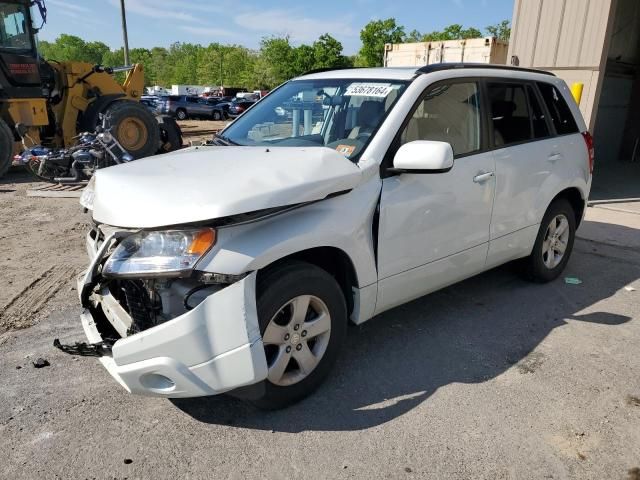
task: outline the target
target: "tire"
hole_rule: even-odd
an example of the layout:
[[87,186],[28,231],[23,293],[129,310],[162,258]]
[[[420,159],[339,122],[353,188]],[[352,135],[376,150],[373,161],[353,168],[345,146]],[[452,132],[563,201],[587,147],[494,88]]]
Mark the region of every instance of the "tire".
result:
[[217,111],[213,111],[212,118],[213,116],[213,120],[217,121],[222,120],[222,116],[220,112],[216,110]]
[[187,119],[188,117],[187,112],[183,109],[179,109],[176,111],[176,115],[177,119],[182,121]]
[[111,128],[111,132],[124,148],[136,159],[150,156],[156,153],[160,144],[160,131],[156,120],[154,116],[144,105],[131,101],[119,101],[113,103],[106,109],[105,113],[109,118],[109,124]]
[[[257,289],[257,307],[259,322],[269,369],[269,376],[264,382],[264,395],[260,398],[251,402],[260,408],[272,410],[282,408],[299,401],[314,391],[327,376],[337,357],[346,335],[347,321],[347,311],[345,299],[339,285],[331,275],[316,266],[303,262],[288,262],[259,275]],[[295,319],[293,314],[295,310],[291,302],[303,306],[308,298],[306,317],[302,321]],[[306,359],[308,373],[303,370],[302,363],[298,363],[297,358]],[[300,329],[295,329],[295,324],[300,325]],[[328,325],[329,331],[323,331]]]
[[160,132],[160,143],[161,145],[157,153],[165,153],[177,150],[183,147],[182,133],[180,128],[175,119],[170,116],[165,115],[156,117]]
[[0,177],[4,176],[12,165],[14,141],[14,137],[11,130],[7,124],[3,119],[0,119]]
[[[549,282],[557,278],[565,268],[571,254],[575,238],[576,226],[576,218],[573,206],[565,199],[561,198],[554,201],[549,207],[543,218],[531,255],[522,261],[522,270],[524,275],[528,280],[540,283]],[[555,251],[554,244],[562,251],[559,257],[560,251]],[[555,234],[557,239],[553,239]]]

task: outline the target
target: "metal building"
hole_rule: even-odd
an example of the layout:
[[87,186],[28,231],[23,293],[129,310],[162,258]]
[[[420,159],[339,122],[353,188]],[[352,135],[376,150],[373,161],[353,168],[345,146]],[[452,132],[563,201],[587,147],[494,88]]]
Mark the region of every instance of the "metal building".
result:
[[640,197],[640,0],[515,0],[512,28],[508,57],[508,63],[551,71],[571,85],[576,82],[585,84],[580,108],[595,138],[597,170],[594,179],[594,195],[602,197]]

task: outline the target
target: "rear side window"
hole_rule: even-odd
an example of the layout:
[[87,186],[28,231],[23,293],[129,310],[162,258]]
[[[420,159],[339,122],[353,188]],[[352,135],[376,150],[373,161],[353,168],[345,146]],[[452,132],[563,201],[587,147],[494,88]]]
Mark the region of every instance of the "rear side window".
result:
[[530,116],[525,87],[523,84],[499,83],[488,83],[488,91],[491,108],[494,133],[494,142],[496,146],[503,146],[526,141],[532,139],[532,124]]
[[570,134],[579,132],[579,130],[572,113],[565,100],[556,87],[550,84],[539,82],[538,86],[551,117],[552,122],[558,135]]
[[544,112],[539,102],[538,98],[534,89],[530,84],[526,87],[529,100],[529,104],[531,109],[531,121],[533,128],[534,138],[538,139],[550,136],[549,128],[545,116]]

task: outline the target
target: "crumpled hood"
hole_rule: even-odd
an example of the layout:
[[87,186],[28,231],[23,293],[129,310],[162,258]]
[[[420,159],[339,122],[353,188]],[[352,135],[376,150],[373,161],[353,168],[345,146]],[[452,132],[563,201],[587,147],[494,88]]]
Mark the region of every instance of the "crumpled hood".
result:
[[95,173],[93,219],[100,223],[127,228],[149,228],[203,221],[244,213],[323,199],[333,193],[353,189],[362,176],[359,167],[334,150],[322,147],[196,147],[144,159],[100,170]]

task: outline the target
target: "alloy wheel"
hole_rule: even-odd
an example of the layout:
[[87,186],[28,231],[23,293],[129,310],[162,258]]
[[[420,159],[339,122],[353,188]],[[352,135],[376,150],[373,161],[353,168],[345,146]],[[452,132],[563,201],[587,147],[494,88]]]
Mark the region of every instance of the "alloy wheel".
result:
[[568,245],[570,233],[569,222],[567,218],[564,214],[559,214],[552,219],[547,228],[542,247],[542,252],[543,262],[546,267],[551,270],[558,266],[562,262]]
[[263,341],[268,367],[268,380],[273,384],[280,386],[288,386],[300,382],[310,374],[318,365],[327,349],[331,331],[331,318],[328,307],[320,298],[310,295],[302,295],[294,298],[281,307],[271,319],[263,335]]

